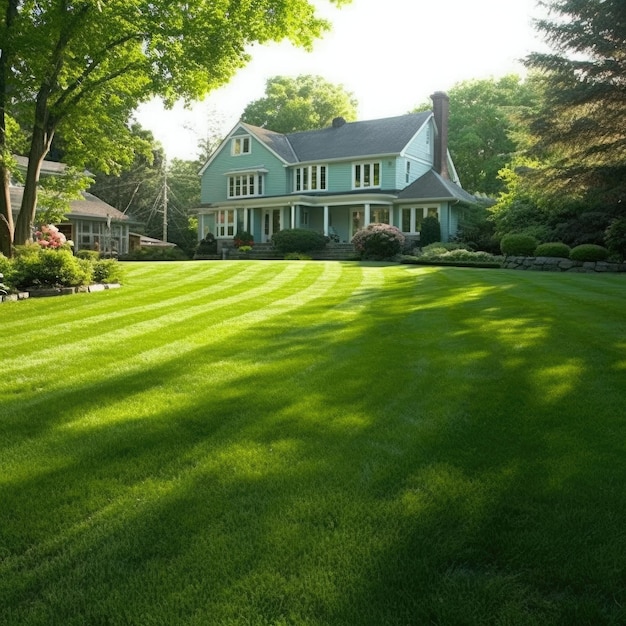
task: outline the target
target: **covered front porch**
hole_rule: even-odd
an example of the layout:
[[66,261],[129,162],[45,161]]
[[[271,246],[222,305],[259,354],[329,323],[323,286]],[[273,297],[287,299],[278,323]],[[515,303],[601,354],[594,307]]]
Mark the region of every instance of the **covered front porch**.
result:
[[211,233],[217,240],[232,239],[239,232],[245,231],[251,233],[256,243],[270,243],[273,234],[283,229],[302,228],[322,233],[336,243],[349,243],[356,232],[372,223],[387,223],[398,227],[408,236],[418,236],[421,222],[428,215],[435,215],[442,224],[442,234],[449,231],[450,224],[443,203],[430,203],[417,206],[400,204],[394,196],[379,194],[375,197],[368,196],[334,197],[295,197],[276,199],[251,200],[246,204],[203,207],[198,210],[198,225],[200,239]]

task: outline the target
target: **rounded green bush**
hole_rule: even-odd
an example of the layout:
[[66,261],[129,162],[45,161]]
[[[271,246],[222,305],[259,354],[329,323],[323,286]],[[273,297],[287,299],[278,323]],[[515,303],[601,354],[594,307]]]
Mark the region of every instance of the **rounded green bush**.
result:
[[569,258],[571,249],[568,245],[561,242],[549,242],[538,245],[534,252],[534,256],[550,257],[565,258]]
[[316,250],[321,250],[325,248],[328,240],[320,233],[311,230],[303,229],[286,229],[275,233],[272,237],[272,244],[274,248],[281,252],[286,253],[297,252],[304,253]]
[[406,239],[402,232],[396,227],[388,224],[380,223],[374,223],[367,226],[367,227],[356,232],[352,239],[352,243],[357,251],[361,254],[363,258],[377,260],[384,260],[391,259],[402,252]]
[[500,243],[502,253],[507,256],[533,256],[539,242],[533,236],[522,234],[508,234],[503,237]]
[[31,250],[24,254],[18,254],[14,261],[12,280],[17,288],[26,288],[34,286],[47,287],[69,287],[91,283],[93,272],[93,266],[89,261],[78,259],[68,250],[41,249],[37,251]]
[[582,244],[573,248],[570,253],[570,259],[581,262],[591,262],[607,260],[608,255],[608,249],[602,246],[594,244]]

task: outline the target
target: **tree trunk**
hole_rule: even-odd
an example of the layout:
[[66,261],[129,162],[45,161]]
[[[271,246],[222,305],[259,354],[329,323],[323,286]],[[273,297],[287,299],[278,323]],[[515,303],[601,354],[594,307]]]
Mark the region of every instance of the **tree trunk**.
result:
[[42,163],[49,151],[54,133],[54,126],[51,121],[50,111],[48,105],[49,87],[44,84],[39,92],[36,105],[34,129],[32,133],[28,164],[24,186],[24,192],[19,214],[15,225],[14,240],[15,245],[22,245],[28,242],[31,238],[36,216],[38,185]]
[[14,227],[10,196],[9,179],[9,173],[6,167],[0,162],[0,252],[7,257],[12,257],[12,247]]

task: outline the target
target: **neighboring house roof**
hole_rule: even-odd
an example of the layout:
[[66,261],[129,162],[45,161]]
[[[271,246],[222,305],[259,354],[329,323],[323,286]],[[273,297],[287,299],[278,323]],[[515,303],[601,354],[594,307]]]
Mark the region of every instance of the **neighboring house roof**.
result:
[[[72,201],[70,205],[70,210],[69,217],[79,217],[91,219],[106,219],[109,217],[114,220],[123,221],[129,220],[129,217],[117,209],[89,193],[83,191],[81,199]],[[15,212],[20,208],[24,191],[23,187],[11,186],[10,190],[12,210]]]
[[417,200],[421,199],[436,200],[454,200],[465,203],[472,204],[478,203],[476,197],[466,191],[452,181],[444,178],[434,170],[430,170],[398,193],[398,199]]
[[176,244],[169,242],[165,242],[159,239],[154,238],[141,234],[133,232],[129,232],[129,237],[139,239],[139,243],[141,247],[176,247]]
[[[44,160],[41,167],[41,174],[60,174],[64,173],[67,168],[67,165],[63,163]],[[24,171],[27,169],[29,160],[28,157],[14,155],[14,158],[17,163]]]

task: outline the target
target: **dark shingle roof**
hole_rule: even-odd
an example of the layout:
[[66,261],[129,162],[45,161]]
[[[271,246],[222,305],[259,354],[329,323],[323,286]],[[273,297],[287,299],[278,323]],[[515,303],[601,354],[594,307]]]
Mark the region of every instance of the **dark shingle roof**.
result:
[[429,110],[421,113],[410,114],[382,119],[347,123],[319,130],[295,132],[284,135],[246,124],[242,124],[288,163],[302,162],[393,154],[399,154],[407,145],[432,114]]
[[476,197],[467,192],[455,183],[447,179],[445,179],[433,170],[430,170],[405,188],[398,195],[398,199],[415,200],[427,199],[456,200],[468,204],[477,204]]
[[[106,219],[108,215],[115,220],[125,221],[129,219],[127,215],[110,205],[89,193],[83,192],[81,199],[72,201],[69,216],[76,217],[82,217],[99,218]],[[22,187],[10,187],[11,204],[13,212],[17,212],[21,204],[24,191]]]

